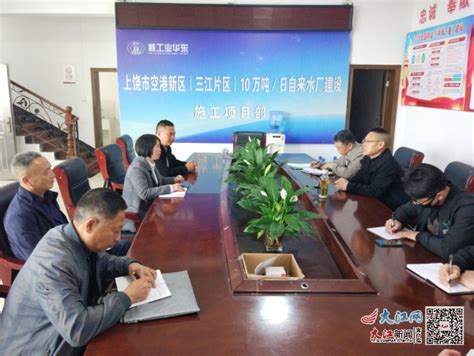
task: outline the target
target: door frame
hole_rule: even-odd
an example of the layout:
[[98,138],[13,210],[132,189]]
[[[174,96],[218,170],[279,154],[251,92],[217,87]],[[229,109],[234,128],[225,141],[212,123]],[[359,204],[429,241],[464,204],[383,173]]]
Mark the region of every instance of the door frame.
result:
[[393,150],[395,131],[396,117],[400,87],[401,65],[354,65],[350,64],[349,82],[346,115],[346,121],[345,126],[348,130],[350,126],[350,119],[354,70],[383,70],[388,71],[388,85],[386,83],[383,95],[382,112],[383,110],[382,121],[382,127],[389,133],[390,139],[390,150]]
[[95,147],[98,148],[103,146],[102,121],[102,111],[100,97],[100,78],[99,76],[101,72],[117,72],[117,68],[91,68],[91,75],[92,95],[93,111],[94,133],[95,143]]

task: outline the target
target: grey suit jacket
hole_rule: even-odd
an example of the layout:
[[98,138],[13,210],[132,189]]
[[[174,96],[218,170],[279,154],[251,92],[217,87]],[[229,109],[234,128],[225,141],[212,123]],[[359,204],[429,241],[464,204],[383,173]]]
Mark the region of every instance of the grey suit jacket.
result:
[[162,177],[156,167],[155,168],[156,176],[158,180],[158,184],[156,184],[153,178],[151,166],[144,157],[136,157],[128,169],[126,174],[122,196],[128,207],[127,211],[143,214],[146,212],[153,199],[163,194],[167,194],[172,192],[171,184],[174,184],[174,177]]
[[[96,336],[117,323],[131,304],[129,297],[124,293],[120,292],[106,295],[100,305],[88,305],[89,293],[90,266],[92,253],[80,242],[72,224],[58,226],[52,229],[42,238],[16,278],[10,291],[0,321],[0,353],[4,355],[29,355],[34,354],[47,355],[72,355],[81,353],[81,348]],[[104,280],[110,280],[117,276],[128,274],[128,265],[135,260],[128,257],[119,257],[100,252],[97,256],[96,268],[97,284],[101,290]]]
[[361,166],[361,161],[364,156],[363,152],[362,145],[356,142],[355,141],[354,148],[346,155],[341,157],[334,162],[337,166],[332,170],[337,176],[342,177],[348,179],[354,176],[359,170]]

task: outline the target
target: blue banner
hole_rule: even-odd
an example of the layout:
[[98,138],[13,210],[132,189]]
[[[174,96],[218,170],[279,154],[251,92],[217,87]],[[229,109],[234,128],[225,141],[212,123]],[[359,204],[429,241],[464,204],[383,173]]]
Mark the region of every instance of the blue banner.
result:
[[144,133],[153,133],[156,123],[162,119],[172,120],[176,127],[178,142],[231,143],[233,131],[276,131],[286,133],[286,143],[332,143],[334,134],[345,126],[350,50],[350,32],[241,31],[134,29],[117,29],[118,72],[120,101],[121,131],[135,138]]

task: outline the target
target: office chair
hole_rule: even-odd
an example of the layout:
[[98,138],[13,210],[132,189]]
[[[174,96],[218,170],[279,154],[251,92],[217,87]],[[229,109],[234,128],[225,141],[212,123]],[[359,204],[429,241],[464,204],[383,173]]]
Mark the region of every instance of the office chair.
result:
[[474,193],[474,167],[464,163],[457,161],[453,161],[446,166],[444,173],[447,179],[456,186],[469,192]]
[[233,134],[233,152],[234,152],[239,148],[245,146],[249,141],[249,139],[255,138],[260,140],[260,145],[263,149],[264,148],[266,144],[266,136],[265,132],[249,131],[235,131]]
[[0,188],[0,277],[5,288],[11,286],[14,278],[23,265],[24,261],[14,258],[3,224],[3,220],[9,205],[18,190],[19,184],[17,181]]
[[120,146],[122,153],[125,167],[127,170],[129,166],[132,162],[136,156],[134,149],[133,142],[132,138],[128,135],[122,135],[116,139],[116,143]]
[[424,158],[424,154],[422,152],[406,147],[400,147],[394,152],[394,157],[404,171],[412,170],[418,166],[422,162]]
[[110,144],[100,148],[95,149],[96,156],[98,160],[100,169],[104,180],[104,187],[110,188],[115,191],[123,192],[123,186],[126,173],[126,169],[124,163],[124,161],[120,147],[118,144]]
[[[88,178],[88,171],[85,162],[80,158],[76,157],[65,161],[56,166],[53,170],[57,180],[60,192],[62,197],[68,214],[69,220],[72,220],[77,204],[82,196],[91,189]],[[142,221],[136,213],[126,212],[126,218],[133,221],[136,229],[138,229]]]
[[69,219],[72,220],[78,202],[85,193],[91,189],[88,178],[88,171],[85,162],[80,158],[76,157],[71,159],[70,159],[63,162],[54,167],[53,171],[56,177],[61,195],[65,205]]

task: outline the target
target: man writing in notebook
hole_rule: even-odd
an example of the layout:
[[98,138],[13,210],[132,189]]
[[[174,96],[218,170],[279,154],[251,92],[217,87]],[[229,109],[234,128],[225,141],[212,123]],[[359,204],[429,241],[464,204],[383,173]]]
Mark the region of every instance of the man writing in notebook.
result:
[[341,130],[335,135],[334,140],[336,149],[341,155],[341,157],[335,161],[326,163],[314,162],[311,165],[312,168],[328,169],[335,173],[337,176],[348,179],[354,176],[360,170],[361,161],[364,156],[362,146],[357,142],[355,137],[350,130]]
[[156,136],[160,139],[162,152],[160,158],[156,162],[156,166],[163,177],[173,177],[179,175],[184,175],[190,172],[195,172],[197,165],[195,161],[191,161],[187,162],[178,160],[172,153],[171,148],[172,143],[174,142],[176,133],[174,125],[170,120],[160,120],[156,127]]
[[[95,189],[86,193],[79,202],[72,223],[52,228],[40,241],[14,281],[0,319],[0,349],[4,355],[35,354],[49,355],[82,354],[84,346],[92,339],[118,322],[132,303],[140,301],[146,298],[151,287],[155,287],[156,272],[148,267],[143,266],[131,258],[114,256],[103,252],[121,238],[121,227],[124,221],[126,205],[120,195],[108,189]],[[108,294],[99,302],[105,288],[115,277],[129,274],[134,280],[125,291]]]
[[[411,201],[400,207],[394,212],[392,219],[387,220],[385,227],[388,232],[403,238],[407,238],[417,242],[430,251],[447,260],[450,255],[467,246],[474,245],[474,195],[460,189],[448,182],[442,171],[436,167],[428,164],[421,164],[414,170],[407,173],[404,179],[404,188],[407,194],[411,197]],[[415,230],[401,231],[403,226],[411,226]]]

